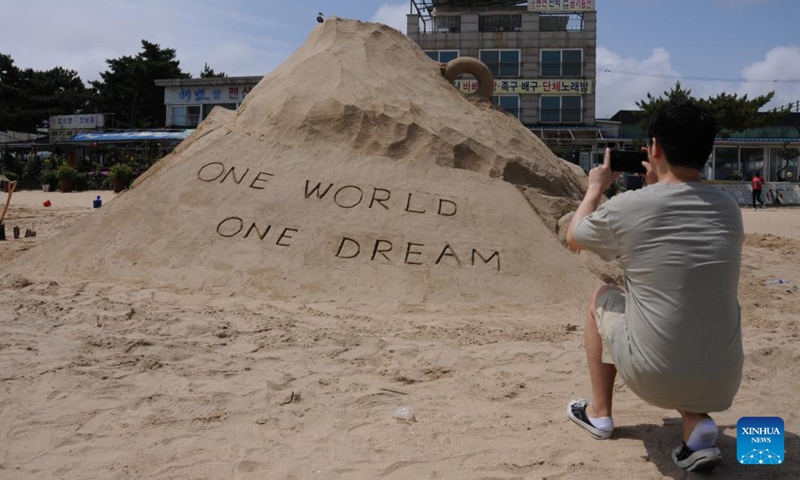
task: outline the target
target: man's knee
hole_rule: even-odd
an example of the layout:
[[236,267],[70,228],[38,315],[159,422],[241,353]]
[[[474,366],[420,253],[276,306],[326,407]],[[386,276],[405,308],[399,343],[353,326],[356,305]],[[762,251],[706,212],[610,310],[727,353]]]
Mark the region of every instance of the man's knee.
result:
[[590,296],[588,308],[591,316],[594,317],[597,307],[598,300],[601,296],[607,292],[614,290],[623,291],[619,286],[613,285],[602,285],[594,290]]

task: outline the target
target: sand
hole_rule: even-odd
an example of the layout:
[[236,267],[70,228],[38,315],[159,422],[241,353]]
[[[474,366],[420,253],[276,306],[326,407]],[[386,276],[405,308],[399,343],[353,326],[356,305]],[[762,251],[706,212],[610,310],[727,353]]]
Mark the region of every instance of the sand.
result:
[[[47,271],[49,277],[121,282],[137,286],[227,296],[264,296],[271,300],[333,303],[342,308],[387,312],[472,308],[490,305],[513,308],[563,304],[596,282],[556,238],[558,219],[577,206],[585,187],[585,176],[578,167],[555,157],[529,129],[484,98],[467,97],[442,77],[440,66],[428,58],[406,35],[382,25],[329,18],[290,58],[253,88],[237,112],[217,108],[189,138],[136,181],[131,189],[65,232],[58,249],[44,249],[24,255],[11,270],[28,277]],[[297,88],[307,78],[326,79],[306,88]]]
[[[5,279],[0,299],[0,479],[129,479],[324,478],[328,479],[421,478],[685,478],[669,459],[669,449],[681,435],[677,413],[648,406],[619,384],[615,401],[618,431],[611,441],[593,441],[564,418],[564,404],[570,398],[589,393],[582,342],[583,297],[572,304],[510,313],[486,307],[470,312],[437,311],[385,315],[326,311],[326,306],[129,287],[124,284],[65,280],[26,282]],[[746,359],[743,385],[731,410],[715,416],[723,430],[719,442],[727,459],[715,472],[716,478],[785,478],[798,475],[800,418],[794,405],[800,386],[799,322],[800,209],[743,211],[747,235],[741,291]],[[17,192],[9,211],[8,226],[36,221],[38,237],[1,243],[0,277],[8,259],[18,254],[17,245],[58,247],[58,239],[46,241],[71,224],[101,212],[82,206],[41,208],[42,192]],[[783,466],[747,468],[735,463],[735,424],[741,416],[774,416],[785,419],[787,460]],[[417,421],[405,422],[392,418],[397,407],[411,405]],[[92,194],[48,194],[55,207],[79,196],[91,201]],[[771,278],[790,278],[790,286],[764,285]]]
[[[90,208],[96,193],[15,192],[5,226],[36,229],[37,236],[0,243],[0,478],[121,479],[350,479],[685,478],[668,455],[681,436],[677,413],[649,407],[619,383],[615,402],[618,430],[611,441],[594,442],[564,417],[567,400],[590,394],[582,338],[586,299],[594,286],[618,277],[615,269],[569,251],[558,238],[585,188],[584,174],[553,155],[530,131],[486,101],[465,97],[442,79],[439,69],[405,36],[385,26],[329,18],[299,50],[252,91],[238,112],[217,111],[188,139],[118,196],[105,192],[102,208]],[[716,471],[719,478],[778,478],[800,474],[796,395],[800,388],[799,326],[800,210],[743,211],[747,230],[741,291],[746,358],[744,383],[731,410],[717,415],[726,462]],[[778,467],[746,468],[735,463],[735,423],[741,416],[780,416],[786,421],[788,462]],[[414,410],[414,421],[395,420],[393,413],[404,405]],[[323,79],[313,88],[296,88],[308,78]],[[793,281],[787,285],[764,284],[775,277]]]

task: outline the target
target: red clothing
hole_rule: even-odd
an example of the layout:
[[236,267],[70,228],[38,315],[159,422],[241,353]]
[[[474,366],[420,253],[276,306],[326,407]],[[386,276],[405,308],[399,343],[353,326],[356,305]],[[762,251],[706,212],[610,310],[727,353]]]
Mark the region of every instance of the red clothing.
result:
[[752,189],[755,190],[762,190],[762,187],[764,183],[764,181],[763,177],[758,176],[754,176],[751,181],[752,183]]

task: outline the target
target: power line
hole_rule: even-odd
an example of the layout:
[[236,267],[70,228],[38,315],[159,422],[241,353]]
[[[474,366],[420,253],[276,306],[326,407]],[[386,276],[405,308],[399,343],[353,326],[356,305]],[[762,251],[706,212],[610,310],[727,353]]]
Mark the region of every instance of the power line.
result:
[[733,82],[756,83],[800,83],[800,79],[780,80],[776,79],[772,80],[753,80],[738,78],[708,77],[693,76],[673,75],[620,70],[602,69],[602,73],[612,73],[639,76],[660,78],[681,79],[701,81],[716,81]]

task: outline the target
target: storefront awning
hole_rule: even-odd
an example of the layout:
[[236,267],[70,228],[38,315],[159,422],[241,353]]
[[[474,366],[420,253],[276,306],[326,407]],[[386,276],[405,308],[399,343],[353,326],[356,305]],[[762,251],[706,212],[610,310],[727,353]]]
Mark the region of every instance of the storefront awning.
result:
[[191,129],[180,131],[137,131],[115,132],[91,133],[81,133],[76,135],[65,143],[98,142],[124,142],[128,141],[133,142],[137,141],[160,140],[176,140],[180,141],[185,139],[195,130]]

